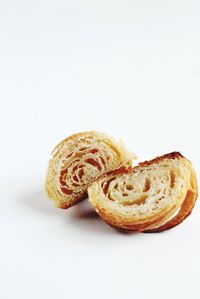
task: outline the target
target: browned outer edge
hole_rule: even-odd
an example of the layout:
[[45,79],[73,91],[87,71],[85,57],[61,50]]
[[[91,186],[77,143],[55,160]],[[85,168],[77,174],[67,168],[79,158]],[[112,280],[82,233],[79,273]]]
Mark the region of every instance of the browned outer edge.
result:
[[161,232],[165,230],[168,230],[178,225],[186,219],[191,213],[193,209],[198,196],[198,190],[196,176],[195,172],[193,170],[193,175],[195,186],[195,190],[188,190],[184,201],[182,205],[180,210],[177,215],[170,220],[164,224],[156,228],[147,230],[143,232]]
[[[197,186],[196,177],[195,172],[193,173],[195,180],[195,186],[196,190],[195,191],[191,190],[188,190],[187,194],[179,212],[175,217],[161,226],[153,229],[145,230],[145,227],[149,226],[150,222],[145,223],[141,225],[136,225],[123,227],[119,227],[110,223],[108,223],[104,218],[104,221],[112,227],[116,229],[119,229],[123,231],[136,231],[149,232],[147,233],[154,232],[159,232],[170,229],[184,221],[184,219],[188,217],[191,213],[196,201],[197,197],[198,197]],[[156,164],[165,159],[177,159],[186,158],[179,152],[172,152],[161,156],[159,156],[151,160],[142,162],[132,168],[131,166],[129,169],[123,168],[118,169],[110,172],[101,176],[98,180],[109,175],[117,176],[118,175],[131,172],[131,171],[140,167],[150,166],[148,165]],[[153,225],[153,220],[152,223]]]
[[148,161],[145,161],[140,163],[135,167],[134,168],[140,167],[143,166],[148,166],[152,164],[156,164],[165,159],[177,159],[186,158],[179,152],[173,152],[160,156],[157,157]]
[[163,225],[157,228],[144,230],[143,232],[148,233],[156,232],[160,232],[171,229],[176,226],[183,222],[191,213],[195,204],[197,197],[197,193],[196,193],[189,191],[188,192],[185,199],[183,205],[182,203],[181,209],[177,215],[169,221]]
[[145,227],[149,226],[149,223],[145,223],[142,229],[142,226],[138,225],[126,227],[119,227],[111,224],[106,221],[105,222],[115,229],[119,230],[119,229],[125,232],[138,231],[145,233],[156,233],[171,229],[176,226],[183,222],[192,212],[193,209],[197,198],[199,193],[191,191],[188,191],[184,201],[178,214],[173,218],[169,221],[162,225],[156,228],[150,229],[145,229]]
[[[138,231],[142,232],[146,231],[148,227],[153,225],[158,222],[162,221],[163,219],[166,215],[166,214],[158,217],[158,218],[151,220],[145,222],[141,224],[126,225],[120,226],[120,228],[128,231]],[[116,225],[112,225],[110,226],[117,227]]]

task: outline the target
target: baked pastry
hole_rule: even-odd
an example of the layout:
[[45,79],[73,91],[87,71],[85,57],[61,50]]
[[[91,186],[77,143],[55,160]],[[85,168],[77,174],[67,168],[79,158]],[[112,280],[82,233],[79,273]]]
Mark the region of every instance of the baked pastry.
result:
[[150,232],[160,232],[171,228],[182,222],[191,212],[194,206],[197,196],[197,184],[195,172],[190,161],[185,158],[178,152],[173,152],[149,161],[146,161],[133,168],[128,169],[119,169],[108,174],[104,175],[95,182],[88,188],[89,200],[98,214],[111,226],[128,230]]
[[55,148],[52,153],[52,157],[49,163],[46,180],[46,190],[49,197],[53,199],[57,207],[65,209],[68,208],[87,196],[87,190],[88,186],[104,173],[123,166],[126,167],[130,166],[135,155],[127,151],[122,143],[118,143],[107,134],[91,131],[89,132],[77,133],[60,142]]

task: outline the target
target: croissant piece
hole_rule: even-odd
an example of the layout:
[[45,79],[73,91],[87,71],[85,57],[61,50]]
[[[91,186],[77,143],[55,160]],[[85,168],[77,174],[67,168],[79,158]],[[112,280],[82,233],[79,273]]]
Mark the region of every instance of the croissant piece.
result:
[[119,169],[101,177],[88,188],[89,200],[98,214],[109,224],[114,227],[128,230],[148,232],[158,232],[170,229],[179,224],[191,213],[197,198],[197,184],[195,172],[190,161],[177,152],[173,152],[149,161],[146,161],[133,168],[125,169]]
[[68,208],[87,196],[87,190],[88,186],[103,174],[107,172],[123,166],[128,168],[131,164],[132,158],[135,158],[134,154],[128,152],[122,143],[118,143],[112,138],[106,134],[93,131],[88,132],[77,133],[60,142],[55,148],[52,153],[52,157],[49,163],[46,180],[46,190],[49,197],[53,199],[57,207],[65,209]]

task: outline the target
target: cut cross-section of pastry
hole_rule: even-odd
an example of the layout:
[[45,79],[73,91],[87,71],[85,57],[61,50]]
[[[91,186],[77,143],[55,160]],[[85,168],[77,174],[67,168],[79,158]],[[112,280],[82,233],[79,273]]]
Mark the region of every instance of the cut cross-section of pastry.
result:
[[87,190],[88,186],[103,174],[107,172],[123,166],[124,167],[130,167],[132,163],[132,159],[137,157],[135,155],[126,150],[122,142],[118,143],[107,134],[91,131],[89,132],[77,133],[60,142],[55,148],[52,153],[52,157],[49,163],[46,180],[46,189],[48,196],[54,200],[57,207],[65,209],[68,208],[87,196]]
[[195,172],[190,161],[185,158],[178,152],[175,152],[144,162],[133,168],[129,169],[119,169],[101,177],[89,187],[88,192],[89,196],[89,200],[98,214],[109,224],[114,227],[130,230],[150,232],[157,232],[169,229],[181,223],[191,212],[194,206],[197,196],[197,184]]

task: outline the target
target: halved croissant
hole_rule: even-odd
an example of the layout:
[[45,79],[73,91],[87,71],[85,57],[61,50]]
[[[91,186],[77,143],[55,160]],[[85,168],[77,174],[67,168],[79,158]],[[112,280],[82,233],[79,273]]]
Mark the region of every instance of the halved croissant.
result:
[[133,168],[117,170],[104,175],[91,185],[88,190],[89,200],[98,214],[110,225],[121,229],[151,232],[157,232],[169,229],[181,223],[191,212],[194,206],[197,196],[197,184],[195,172],[190,161],[185,158],[178,152],[173,152],[149,161],[144,162]]
[[60,142],[55,148],[52,153],[52,157],[49,163],[46,180],[46,190],[49,197],[53,199],[57,207],[65,209],[68,208],[87,196],[87,190],[88,186],[104,173],[123,166],[126,167],[130,166],[132,160],[135,156],[126,150],[122,143],[117,143],[109,136],[107,134],[91,131],[89,132],[77,133]]

